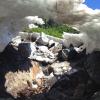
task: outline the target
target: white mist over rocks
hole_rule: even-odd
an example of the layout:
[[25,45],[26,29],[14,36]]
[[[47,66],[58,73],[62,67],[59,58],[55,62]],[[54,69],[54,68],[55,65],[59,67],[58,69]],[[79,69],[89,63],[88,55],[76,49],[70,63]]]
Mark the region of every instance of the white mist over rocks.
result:
[[[82,49],[86,48],[87,49],[87,53],[90,53],[95,50],[100,50],[100,43],[99,45],[100,39],[100,10],[98,9],[94,10],[90,8],[84,4],[85,0],[0,0],[0,52],[2,52],[6,46],[11,40],[14,37],[18,34],[18,32],[28,25],[28,22],[31,23],[25,18],[29,16],[37,16],[45,18],[51,18],[58,22],[59,23],[63,23],[68,24],[72,26],[76,27],[82,32],[81,34],[83,35],[76,37],[78,36],[74,36],[77,38],[82,42],[85,44],[80,48]],[[67,34],[63,34],[65,35],[65,45],[66,43],[66,37],[72,37],[73,41],[75,37]],[[88,49],[92,48],[91,49],[91,50]],[[33,22],[34,24],[34,21]]]

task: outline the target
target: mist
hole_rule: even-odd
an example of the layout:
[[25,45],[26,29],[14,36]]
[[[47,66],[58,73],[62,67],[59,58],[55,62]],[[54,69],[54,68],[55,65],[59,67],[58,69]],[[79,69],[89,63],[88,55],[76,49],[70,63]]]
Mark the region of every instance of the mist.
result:
[[21,32],[24,26],[25,28],[25,24],[26,24],[24,19],[28,16],[38,16],[44,18],[51,18],[55,20],[56,22],[61,23],[68,24],[79,29],[81,32],[90,33],[96,33],[100,34],[100,10],[98,9],[92,10],[94,9],[89,8],[88,6],[84,4],[85,0],[0,0],[0,48],[2,48],[1,52],[7,44],[11,41],[11,39],[17,35],[20,30]]

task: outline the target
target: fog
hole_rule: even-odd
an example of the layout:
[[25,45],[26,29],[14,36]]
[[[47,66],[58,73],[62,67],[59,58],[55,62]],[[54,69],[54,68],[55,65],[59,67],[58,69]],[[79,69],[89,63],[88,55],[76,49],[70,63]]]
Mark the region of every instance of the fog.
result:
[[28,16],[38,16],[44,18],[51,18],[58,22],[58,23],[62,23],[71,25],[73,28],[73,26],[78,28],[81,32],[90,33],[98,33],[99,35],[100,29],[100,10],[98,9],[93,10],[84,4],[85,0],[0,0],[0,49],[1,52],[5,47],[11,40],[11,39],[17,35],[19,31],[20,31],[27,25],[26,20],[25,18]]

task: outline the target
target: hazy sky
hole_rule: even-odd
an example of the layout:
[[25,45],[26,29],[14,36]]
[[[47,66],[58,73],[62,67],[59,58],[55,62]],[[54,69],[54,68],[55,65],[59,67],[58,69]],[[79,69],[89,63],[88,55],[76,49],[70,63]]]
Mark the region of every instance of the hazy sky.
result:
[[86,0],[85,3],[87,6],[93,9],[100,9],[100,0]]

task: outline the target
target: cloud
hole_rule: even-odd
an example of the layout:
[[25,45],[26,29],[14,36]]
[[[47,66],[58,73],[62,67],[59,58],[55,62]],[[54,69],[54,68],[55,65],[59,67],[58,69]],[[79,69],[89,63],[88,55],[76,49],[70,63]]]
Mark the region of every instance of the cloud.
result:
[[65,23],[73,25],[80,24],[84,24],[84,23],[89,21],[95,18],[95,16],[98,16],[100,12],[100,10],[94,10],[88,7],[84,4],[85,0],[0,0],[0,16],[2,17],[6,17],[6,16],[10,18],[18,20],[17,19],[19,18],[20,19],[24,17],[29,16],[35,15],[36,17],[36,15],[40,17],[52,18],[59,22]]

